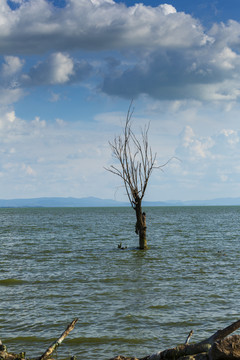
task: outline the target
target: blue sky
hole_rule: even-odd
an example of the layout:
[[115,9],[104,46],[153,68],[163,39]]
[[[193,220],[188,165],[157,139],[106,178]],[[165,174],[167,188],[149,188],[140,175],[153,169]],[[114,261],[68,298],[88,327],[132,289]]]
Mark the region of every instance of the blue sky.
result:
[[27,198],[49,196],[80,197],[91,196],[127,200],[120,179],[103,169],[114,162],[107,142],[120,133],[130,101],[134,100],[133,126],[137,135],[150,120],[149,138],[153,151],[157,153],[157,165],[163,164],[173,156],[181,160],[173,160],[161,171],[156,170],[151,177],[146,195],[146,200],[188,200],[240,196],[240,126],[239,122],[240,78],[240,0],[194,0],[153,1],[75,0],[17,0],[11,1],[1,0],[0,7],[0,198]]

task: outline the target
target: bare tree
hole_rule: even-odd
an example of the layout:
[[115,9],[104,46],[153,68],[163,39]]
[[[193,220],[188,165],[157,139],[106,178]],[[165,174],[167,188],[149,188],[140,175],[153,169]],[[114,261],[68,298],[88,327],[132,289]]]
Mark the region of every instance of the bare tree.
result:
[[107,170],[120,177],[123,181],[130,203],[136,214],[136,224],[135,231],[139,236],[139,249],[147,249],[146,226],[146,214],[142,210],[142,201],[145,194],[149,179],[154,169],[163,167],[165,164],[161,166],[156,166],[156,152],[154,155],[149,145],[148,138],[149,125],[145,126],[142,130],[140,139],[138,139],[132,130],[131,124],[131,120],[133,112],[134,111],[131,103],[128,110],[125,124],[122,135],[116,136],[112,142],[109,142],[113,155],[119,162],[119,166],[111,165]]

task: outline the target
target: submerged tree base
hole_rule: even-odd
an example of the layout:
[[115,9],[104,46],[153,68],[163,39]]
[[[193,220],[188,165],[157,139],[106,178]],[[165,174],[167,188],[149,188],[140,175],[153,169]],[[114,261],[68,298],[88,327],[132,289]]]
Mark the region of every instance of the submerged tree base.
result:
[[[119,355],[108,360],[240,360],[240,335],[233,335],[228,337],[231,333],[237,330],[240,326],[240,319],[229,326],[221,330],[219,330],[208,338],[198,343],[189,345],[189,340],[193,333],[192,330],[189,334],[185,343],[177,346],[174,348],[164,350],[142,358],[130,357]],[[48,360],[54,351],[62,342],[69,333],[74,327],[78,319],[76,317],[68,326],[62,334],[40,357],[34,358],[27,358],[33,360]],[[6,346],[0,342],[0,360],[25,360],[25,351],[18,354],[10,353],[7,350]],[[71,357],[71,360],[75,359],[75,357]]]

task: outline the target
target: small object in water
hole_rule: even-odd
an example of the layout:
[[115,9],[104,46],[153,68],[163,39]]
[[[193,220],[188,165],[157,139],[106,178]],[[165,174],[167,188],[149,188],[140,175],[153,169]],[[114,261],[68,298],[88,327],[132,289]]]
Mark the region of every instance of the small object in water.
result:
[[121,242],[119,245],[118,243],[118,248],[122,250],[127,249],[127,246],[124,247],[124,245],[123,247]]

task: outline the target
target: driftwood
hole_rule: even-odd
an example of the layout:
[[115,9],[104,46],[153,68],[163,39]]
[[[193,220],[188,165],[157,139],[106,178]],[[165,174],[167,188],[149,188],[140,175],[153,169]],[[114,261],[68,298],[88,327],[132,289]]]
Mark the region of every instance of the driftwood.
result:
[[[224,339],[229,335],[240,327],[240,319],[227,327],[221,330],[219,330],[208,338],[198,343],[194,344],[188,344],[189,340],[193,333],[193,331],[190,332],[185,343],[186,344],[179,345],[174,348],[169,349],[152,354],[140,359],[134,358],[127,358],[123,356],[118,356],[109,360],[233,360],[237,359],[240,360],[240,336],[234,336]],[[226,347],[228,348],[226,352]]]
[[39,359],[39,360],[43,360],[47,359],[62,342],[70,332],[71,331],[73,330],[75,325],[78,320],[78,318],[75,318],[68,326],[66,329],[56,341],[49,347]]
[[[41,356],[31,360],[45,360],[49,358],[50,356],[63,341],[69,333],[73,330],[75,325],[79,318],[75,318],[67,327],[66,329],[56,341],[50,346],[48,348]],[[25,359],[25,352],[18,354],[9,353],[7,350],[6,346],[2,344],[2,343],[0,339],[0,360],[21,360]]]
[[[227,336],[240,328],[240,320],[221,330],[219,330],[208,338],[196,344],[189,344],[189,341],[194,332],[191,330],[184,344],[179,345],[174,348],[168,349],[146,356],[143,358],[138,359],[134,357],[125,357],[120,355],[109,360],[240,360],[240,335]],[[73,329],[78,319],[77,318],[72,321],[61,335],[43,354],[43,355],[31,360],[47,360],[66,337]],[[2,344],[0,339],[0,360],[25,360],[25,352],[17,354],[7,352],[6,346]]]

